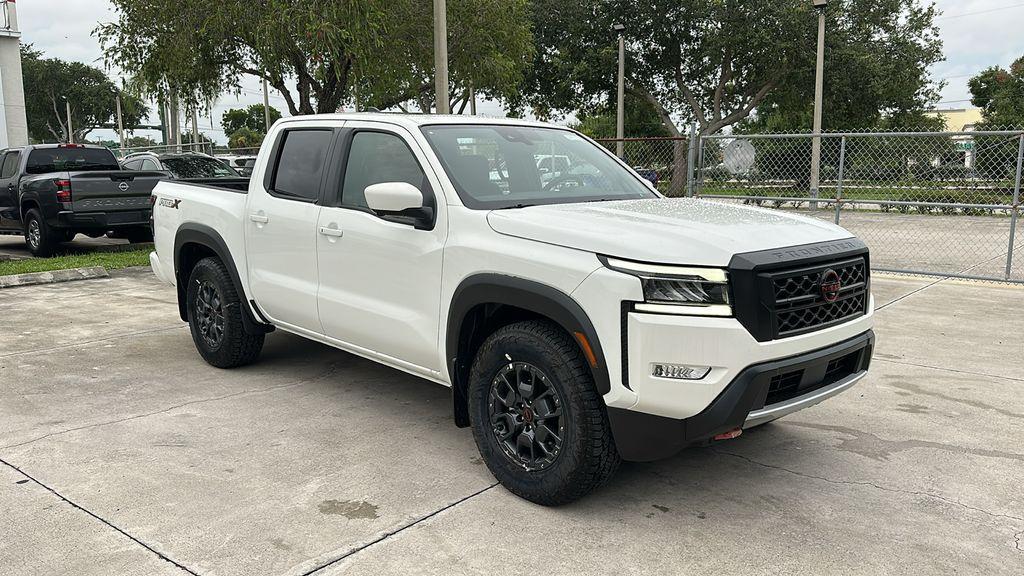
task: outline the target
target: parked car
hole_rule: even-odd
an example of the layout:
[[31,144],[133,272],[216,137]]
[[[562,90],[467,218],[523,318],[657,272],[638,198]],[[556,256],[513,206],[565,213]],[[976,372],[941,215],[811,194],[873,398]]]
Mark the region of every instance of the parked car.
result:
[[[484,462],[502,484],[517,495],[547,506],[573,501],[607,481],[621,461],[665,458],[686,446],[721,441],[845,391],[866,375],[874,343],[868,248],[846,230],[815,218],[688,198],[668,199],[606,149],[571,129],[513,120],[374,114],[291,117],[274,125],[260,153],[247,192],[168,181],[156,188],[154,273],[177,288],[179,315],[189,323],[197,352],[214,367],[229,368],[256,361],[267,333],[279,328],[450,387],[455,425],[470,426]],[[535,158],[540,153],[569,156],[588,178],[569,173],[544,183]],[[496,165],[506,177],[502,188],[491,179]]]
[[50,256],[59,243],[70,241],[79,232],[96,238],[112,231],[127,238],[132,242],[145,242],[151,239],[149,223],[151,213],[150,196],[157,182],[164,175],[152,172],[122,170],[111,150],[98,146],[71,144],[49,144],[3,150],[0,168],[0,231],[22,233],[32,254],[41,257]]
[[228,156],[217,156],[217,159],[225,163],[243,177],[250,177],[256,160],[256,156],[236,156],[230,155]]
[[188,180],[201,179],[238,178],[243,177],[235,169],[216,158],[206,154],[195,152],[172,153],[138,152],[126,156],[122,161],[125,168],[130,170],[161,171],[166,173],[170,178]]

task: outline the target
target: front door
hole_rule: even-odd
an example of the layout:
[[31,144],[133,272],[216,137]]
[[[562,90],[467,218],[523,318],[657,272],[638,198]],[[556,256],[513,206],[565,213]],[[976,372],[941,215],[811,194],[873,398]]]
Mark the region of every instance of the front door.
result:
[[262,313],[277,323],[322,334],[316,303],[317,284],[316,229],[320,209],[321,191],[335,134],[333,129],[296,127],[279,132],[267,168],[269,176],[250,189],[245,219],[247,263],[251,291]]
[[[434,192],[439,186],[418,144],[401,128],[369,122],[348,123],[342,141],[341,156],[347,155],[344,172],[336,183],[340,190],[325,193],[327,198],[334,197],[321,211],[318,225],[317,242],[319,277],[319,314],[326,335],[364,350],[375,352],[407,368],[427,374],[439,372],[441,362],[438,350],[442,254],[447,228],[443,201],[435,198]],[[385,220],[368,208],[364,194],[365,187],[379,182],[408,182],[423,191],[427,205],[434,207],[434,221],[430,229],[419,229],[412,224]]]
[[7,229],[20,229],[20,222],[18,200],[18,168],[20,157],[20,150],[11,150],[3,153],[0,159],[0,228]]

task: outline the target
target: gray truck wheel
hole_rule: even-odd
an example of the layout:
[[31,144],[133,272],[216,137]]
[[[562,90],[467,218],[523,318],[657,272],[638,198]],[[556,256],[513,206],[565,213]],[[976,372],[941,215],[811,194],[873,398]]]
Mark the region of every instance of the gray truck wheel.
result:
[[264,342],[264,334],[251,334],[245,331],[240,308],[243,304],[224,265],[219,259],[210,257],[200,260],[193,269],[190,275],[186,292],[186,304],[190,329],[196,348],[207,363],[220,368],[232,368],[251,363],[259,356]]
[[32,255],[38,257],[48,257],[52,256],[55,246],[60,240],[60,233],[51,229],[41,216],[38,210],[31,209],[26,213],[24,227],[24,233],[27,245]]
[[498,330],[485,341],[476,355],[469,379],[469,403],[471,424],[478,449],[491,472],[510,492],[535,503],[552,507],[579,499],[604,483],[614,474],[621,460],[613,441],[603,402],[595,387],[588,365],[576,342],[558,326],[546,321],[528,321],[510,325]]

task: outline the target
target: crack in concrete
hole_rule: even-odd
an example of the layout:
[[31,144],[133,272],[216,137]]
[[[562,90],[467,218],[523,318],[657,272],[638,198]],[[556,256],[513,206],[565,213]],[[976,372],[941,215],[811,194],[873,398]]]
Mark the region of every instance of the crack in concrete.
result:
[[1015,544],[1015,548],[1020,552],[1024,553],[1024,548],[1022,548],[1022,537],[1024,537],[1024,529],[1014,535]]
[[934,369],[935,370],[967,375],[978,376],[1007,380],[1017,382],[1024,382],[1024,378],[1019,378],[1008,376],[959,370],[950,368],[928,365],[902,361],[889,358],[880,357],[876,354],[873,360],[878,361],[922,368]]
[[950,277],[942,277],[924,286],[923,286],[893,300],[875,308],[876,313],[911,296],[946,280]]
[[[1024,523],[1024,518],[1007,514],[991,512],[987,510],[966,504],[958,500],[954,500],[935,493],[894,488],[867,481],[845,480],[839,480],[805,473],[781,466],[758,461],[744,455],[725,451],[712,447],[709,449],[715,454],[735,457],[754,465],[791,474],[800,477],[822,481],[832,484],[869,487],[885,492],[931,498],[994,518],[1006,519]],[[1024,529],[1015,535],[1017,542],[1017,549],[1023,551],[1020,547],[1021,543],[1019,538],[1024,534]]]
[[310,576],[334,565],[356,554],[390,538],[404,531],[436,516],[458,505],[490,490],[499,485],[497,481],[486,487],[459,499],[396,529],[387,532],[375,539],[346,552],[337,557],[311,569],[298,576]]
[[316,375],[299,381],[263,388],[249,389],[215,397],[193,400],[150,412],[128,416],[112,420],[69,428],[45,434],[35,438],[21,442],[0,447],[0,451],[20,447],[49,438],[72,432],[116,424],[170,412],[183,407],[222,400],[250,394],[256,394],[275,391],[303,385],[331,376],[338,370],[337,361],[329,365],[327,369]]
[[114,530],[155,555],[162,560],[193,576],[199,576],[199,574],[179,562],[160,552],[150,545],[144,542],[111,522],[71,500],[54,489],[38,480],[10,462],[0,458],[0,463],[12,469],[37,485],[54,495],[62,501]]

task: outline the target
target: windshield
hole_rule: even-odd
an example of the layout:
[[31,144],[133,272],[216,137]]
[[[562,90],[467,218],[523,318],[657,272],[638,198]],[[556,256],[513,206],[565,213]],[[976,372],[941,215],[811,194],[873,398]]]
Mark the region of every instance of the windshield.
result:
[[105,149],[73,147],[61,147],[57,148],[49,148],[33,149],[29,154],[26,166],[26,174],[42,174],[54,172],[73,171],[112,171],[121,169],[113,153]]
[[236,177],[240,176],[236,171],[218,159],[201,156],[181,156],[165,158],[161,160],[166,170],[171,173],[174,178],[179,179]]
[[601,148],[569,130],[539,127],[494,125],[438,125],[422,127],[425,136],[442,163],[466,206],[473,209],[495,209],[544,204],[647,198],[658,196]]

